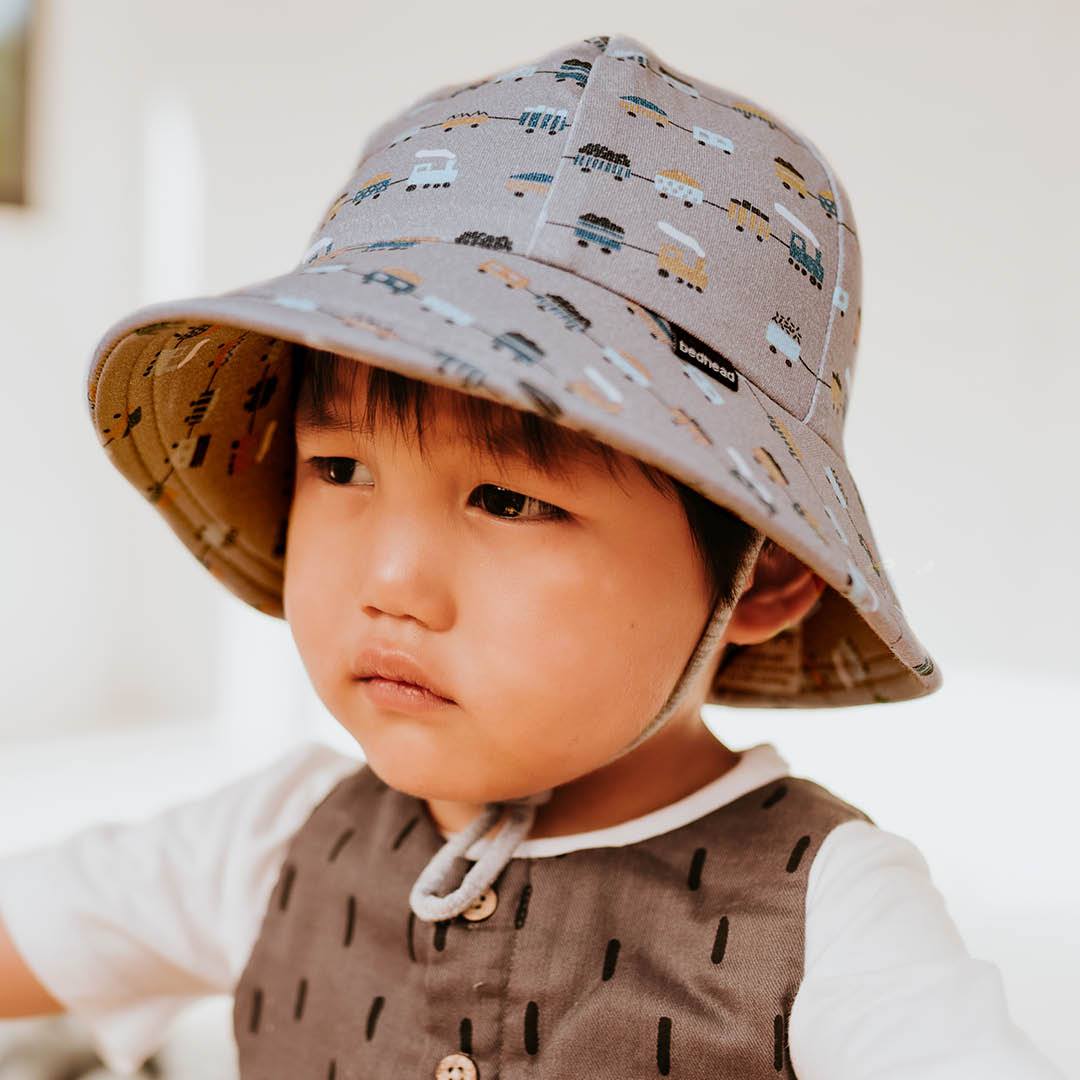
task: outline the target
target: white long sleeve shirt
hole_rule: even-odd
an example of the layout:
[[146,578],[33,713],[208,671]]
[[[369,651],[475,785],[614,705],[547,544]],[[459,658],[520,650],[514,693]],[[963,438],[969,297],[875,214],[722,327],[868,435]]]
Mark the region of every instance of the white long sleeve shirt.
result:
[[[332,787],[363,760],[312,741],[205,797],[180,804],[137,822],[97,824],[52,845],[0,858],[0,915],[16,948],[42,983],[88,1029],[105,1063],[117,1072],[132,1072],[163,1043],[174,1016],[201,996],[232,993],[247,963],[290,839]],[[790,1059],[800,1080],[1062,1080],[1064,1076],[1011,1020],[998,967],[969,954],[921,853],[910,841],[859,819],[835,826],[820,846],[810,868],[806,896],[804,976],[792,1005],[788,1028]],[[588,847],[626,845],[676,828],[790,772],[787,762],[769,742],[746,748],[734,768],[683,799],[620,825],[571,835],[524,840],[514,856],[540,858]],[[465,854],[475,860],[488,841],[481,837]]]

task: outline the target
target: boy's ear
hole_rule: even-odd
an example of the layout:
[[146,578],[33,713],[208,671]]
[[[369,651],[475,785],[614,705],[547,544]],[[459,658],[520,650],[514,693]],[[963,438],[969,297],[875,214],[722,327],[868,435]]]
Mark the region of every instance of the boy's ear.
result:
[[784,629],[799,622],[814,605],[826,587],[824,580],[797,558],[775,542],[768,542],[763,548],[755,564],[750,583],[739,598],[724,636],[726,641],[749,645],[765,641]]

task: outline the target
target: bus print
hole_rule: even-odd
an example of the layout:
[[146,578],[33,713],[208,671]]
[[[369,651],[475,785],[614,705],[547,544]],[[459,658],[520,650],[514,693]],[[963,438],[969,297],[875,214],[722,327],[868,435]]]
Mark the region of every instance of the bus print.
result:
[[609,413],[616,414],[621,413],[622,409],[623,396],[617,387],[608,380],[597,370],[590,365],[586,365],[583,370],[584,379],[571,381],[565,385],[568,391]]
[[692,136],[700,145],[713,147],[721,150],[726,154],[731,155],[734,150],[734,145],[731,139],[696,124],[692,130]]

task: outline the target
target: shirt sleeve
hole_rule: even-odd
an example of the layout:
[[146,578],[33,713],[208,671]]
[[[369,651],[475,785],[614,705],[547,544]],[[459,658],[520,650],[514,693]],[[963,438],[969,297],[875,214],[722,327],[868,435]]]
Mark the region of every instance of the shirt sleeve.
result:
[[993,963],[970,955],[921,854],[913,842],[860,819],[837,825],[824,840],[810,869],[807,891],[804,977],[791,1008],[788,1035],[791,1061],[800,1080],[1056,1080],[1066,1078],[1014,1022],[1009,1012],[1000,970]]
[[161,1044],[175,1015],[202,996],[233,992],[252,949],[291,837],[335,784],[363,762],[321,743],[308,741],[266,766],[201,797],[131,823],[104,822],[82,830],[57,843],[0,858],[0,915],[19,954],[51,994],[86,1026],[105,1065],[117,1072],[134,1072]]

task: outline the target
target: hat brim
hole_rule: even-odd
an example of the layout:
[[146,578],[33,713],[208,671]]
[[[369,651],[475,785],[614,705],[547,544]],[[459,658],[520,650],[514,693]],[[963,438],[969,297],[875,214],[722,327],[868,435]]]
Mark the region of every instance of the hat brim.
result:
[[486,248],[417,239],[327,252],[285,274],[225,293],[146,305],[110,327],[93,351],[86,380],[95,431],[116,467],[151,501],[198,560],[233,593],[262,612],[281,618],[285,542],[294,460],[288,389],[293,342],[359,357],[411,377],[497,400],[581,431],[672,474],[771,537],[821,576],[829,587],[802,623],[759,645],[731,647],[708,701],[747,706],[822,707],[914,699],[940,688],[942,673],[908,625],[882,562],[854,480],[843,459],[818,435],[742,375],[735,391],[674,353],[663,322],[620,294],[546,263]]

